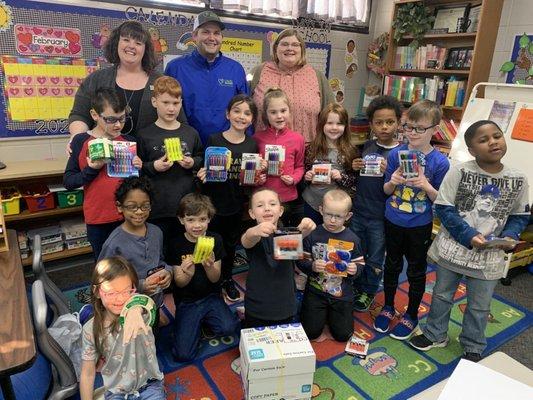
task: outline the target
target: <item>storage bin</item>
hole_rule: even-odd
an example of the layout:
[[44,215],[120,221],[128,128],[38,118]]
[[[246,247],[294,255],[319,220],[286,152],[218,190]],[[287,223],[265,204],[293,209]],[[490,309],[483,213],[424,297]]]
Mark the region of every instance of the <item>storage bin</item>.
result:
[[6,187],[4,188],[0,188],[0,194],[2,205],[2,209],[4,216],[11,215],[20,214],[20,200],[21,196],[18,190],[14,187]]
[[58,191],[57,194],[58,204],[59,208],[67,208],[71,207],[80,206],[83,204],[83,190],[75,190],[71,191]]
[[43,184],[36,184],[34,185],[21,186],[20,189],[23,198],[25,199],[27,207],[30,212],[37,212],[41,211],[55,208],[55,200],[53,194],[49,190],[47,186]]

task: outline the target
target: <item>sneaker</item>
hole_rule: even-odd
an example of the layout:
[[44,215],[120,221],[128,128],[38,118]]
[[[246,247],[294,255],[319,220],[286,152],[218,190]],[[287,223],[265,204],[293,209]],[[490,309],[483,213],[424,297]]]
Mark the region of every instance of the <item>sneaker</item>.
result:
[[391,337],[398,340],[405,340],[409,338],[418,324],[418,319],[413,319],[405,313],[400,321],[399,321],[390,334]]
[[479,362],[482,358],[481,354],[473,352],[465,352],[462,356],[461,358],[474,362]]
[[248,260],[246,257],[239,253],[235,253],[234,259],[233,262],[233,266],[239,268],[237,267],[242,267],[248,264]]
[[374,295],[369,294],[364,292],[361,292],[355,296],[353,305],[353,309],[358,312],[363,312],[368,311],[368,310],[372,303],[374,299]]
[[235,286],[235,284],[233,280],[232,279],[228,279],[222,283],[222,287],[224,292],[225,297],[230,301],[233,302],[239,301],[241,299],[241,295],[239,291]]
[[390,323],[395,315],[394,307],[384,305],[377,317],[375,318],[374,325],[375,330],[382,333],[386,333],[389,329]]
[[207,340],[209,340],[215,338],[216,336],[215,334],[210,327],[204,324],[201,327],[201,337]]
[[410,338],[409,344],[416,349],[422,351],[427,351],[433,348],[439,347],[441,348],[447,346],[449,342],[449,338],[447,336],[444,340],[437,342],[433,342],[429,339],[423,334],[419,334]]

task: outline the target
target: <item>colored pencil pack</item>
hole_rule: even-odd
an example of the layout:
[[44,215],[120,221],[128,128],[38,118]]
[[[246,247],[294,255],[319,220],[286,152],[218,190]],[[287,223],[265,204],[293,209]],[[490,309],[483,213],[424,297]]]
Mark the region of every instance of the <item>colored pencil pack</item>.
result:
[[384,175],[381,171],[381,164],[384,159],[384,157],[376,153],[371,153],[366,155],[363,159],[364,163],[364,168],[360,170],[360,176],[382,177]]
[[408,150],[402,150],[398,152],[399,156],[399,163],[403,170],[403,177],[407,179],[412,178],[418,177],[419,173],[418,172],[419,165],[418,156],[418,151]]
[[215,242],[214,237],[204,236],[200,236],[197,240],[193,253],[193,262],[196,264],[201,263],[209,258],[214,249]]
[[275,176],[279,176],[283,175],[283,167],[285,159],[285,147],[280,145],[265,145],[265,158],[267,161],[267,175]]
[[312,169],[314,175],[311,182],[317,184],[331,184],[331,173],[332,167],[331,163],[316,163],[318,164],[313,164]]
[[228,177],[228,172],[232,162],[231,151],[224,147],[216,147],[210,146],[205,151],[205,160],[206,178],[206,182],[225,182]]
[[92,162],[99,161],[110,162],[114,157],[113,143],[110,139],[106,138],[96,138],[88,141],[88,156]]
[[172,138],[164,138],[164,144],[166,153],[168,161],[180,161],[184,158],[181,141],[177,136]]
[[261,173],[261,158],[259,154],[251,153],[243,153],[242,155],[241,170],[239,176],[240,184],[244,186],[254,186],[258,184],[259,177]]
[[137,153],[137,146],[135,142],[119,141],[113,141],[114,158],[107,164],[107,172],[110,177],[118,177],[122,178],[134,176],[139,176],[139,170],[133,166],[133,159]]
[[287,227],[276,231],[273,238],[273,258],[277,260],[296,260],[304,258],[303,245],[303,240],[302,235],[298,229],[293,227]]

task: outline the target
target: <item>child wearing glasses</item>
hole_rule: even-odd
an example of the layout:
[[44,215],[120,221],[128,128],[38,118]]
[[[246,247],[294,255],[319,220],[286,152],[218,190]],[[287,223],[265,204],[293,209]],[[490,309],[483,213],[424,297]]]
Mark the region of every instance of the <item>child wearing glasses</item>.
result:
[[433,216],[432,205],[442,181],[449,168],[448,159],[431,145],[430,141],[442,117],[440,106],[430,100],[423,100],[411,106],[407,113],[407,122],[402,126],[409,143],[396,147],[388,155],[383,191],[390,197],[386,200],[385,219],[386,256],[384,271],[384,282],[385,304],[374,322],[374,328],[379,332],[388,332],[391,322],[395,315],[394,302],[399,276],[403,268],[403,256],[407,261],[407,276],[409,284],[408,303],[407,310],[390,333],[391,337],[400,340],[408,339],[418,324],[418,309],[425,290],[427,263],[426,259],[431,237]]
[[172,279],[172,267],[165,262],[163,256],[163,235],[161,230],[155,225],[146,222],[150,214],[153,198],[153,193],[150,181],[145,177],[133,177],[125,179],[118,188],[115,193],[117,211],[124,216],[124,222],[113,231],[104,244],[98,260],[114,256],[121,256],[128,260],[134,267],[139,278],[138,291],[152,297],[158,307],[162,305],[163,299],[163,290],[170,286]]
[[[178,81],[168,76],[162,76],[155,80],[152,98],[152,104],[157,110],[158,119],[154,123],[139,131],[137,137],[139,155],[144,162],[142,171],[149,177],[153,185],[155,198],[150,215],[150,222],[158,226],[163,232],[166,251],[169,238],[183,231],[176,218],[179,201],[185,195],[194,191],[194,172],[200,168],[203,162],[203,147],[198,132],[190,126],[179,122],[177,118],[182,106],[182,89]],[[166,138],[179,138],[183,154],[183,159],[179,161],[169,161],[164,143]]]
[[[135,138],[120,134],[126,119],[124,98],[118,95],[113,89],[102,88],[96,90],[91,100],[91,116],[95,122],[94,128],[88,132],[76,135],[72,140],[71,147],[72,151],[67,162],[63,180],[64,186],[69,190],[73,190],[83,186],[84,192],[83,210],[85,222],[87,226],[87,236],[93,250],[94,258],[98,259],[103,244],[111,232],[120,224],[122,217],[115,205],[114,195],[116,188],[121,184],[121,178],[111,177],[107,174],[104,161],[91,161],[88,155],[88,142],[96,138],[105,138],[117,141],[135,141]],[[136,156],[133,160],[133,165],[139,169],[143,166],[141,159]]]
[[376,138],[365,142],[362,152],[362,157],[353,160],[352,168],[358,172],[352,217],[350,223],[350,228],[361,240],[361,245],[365,259],[365,266],[360,276],[354,279],[354,310],[360,312],[367,311],[371,305],[378,290],[382,278],[385,255],[385,238],[384,225],[385,203],[387,196],[383,193],[384,175],[387,165],[387,158],[390,151],[398,146],[397,131],[401,121],[402,111],[402,106],[398,100],[391,96],[380,96],[371,101],[367,109],[367,114],[372,134]]
[[[102,375],[106,399],[121,399],[130,398],[160,400],[165,400],[164,377],[158,366],[154,336],[141,314],[131,315],[143,310],[139,307],[133,307],[129,312],[124,326],[119,321],[119,316],[124,307],[136,291],[138,284],[138,277],[132,265],[122,257],[114,257],[100,260],[93,271],[91,286],[92,302],[95,315],[83,326],[82,337],[82,362],[80,378],[80,394],[81,400],[93,399],[97,365]],[[128,328],[133,318],[136,324],[132,330]]]
[[[352,202],[350,197],[345,191],[338,189],[333,189],[324,194],[320,212],[323,218],[323,224],[319,226],[305,238],[303,244],[304,252],[311,254],[311,258],[297,262],[298,267],[308,275],[300,316],[302,325],[309,339],[315,339],[320,336],[326,324],[328,324],[332,335],[335,340],[343,342],[347,341],[353,333],[353,326],[352,305],[354,293],[353,288],[353,279],[364,266],[364,259],[360,250],[360,242],[358,237],[349,229],[343,225],[352,217]],[[337,240],[348,246],[344,249],[327,246],[330,240]],[[332,252],[336,256],[331,257]]]

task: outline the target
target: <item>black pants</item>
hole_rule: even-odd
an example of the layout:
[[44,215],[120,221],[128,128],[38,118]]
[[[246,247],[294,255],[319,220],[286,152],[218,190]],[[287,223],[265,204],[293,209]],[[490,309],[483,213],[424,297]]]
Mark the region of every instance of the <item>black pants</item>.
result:
[[409,298],[408,307],[406,312],[411,318],[416,319],[418,314],[418,309],[424,293],[425,287],[427,264],[427,252],[431,241],[432,223],[417,227],[407,228],[396,225],[385,219],[386,257],[384,271],[384,281],[385,305],[394,307],[394,299],[398,284],[398,280],[403,268],[403,256],[405,256],[407,263],[407,276],[409,284]]
[[277,325],[286,324],[290,323],[294,321],[294,317],[290,317],[282,320],[266,320],[254,317],[249,315],[245,310],[244,328],[250,328],[270,326]]
[[312,290],[306,289],[302,303],[301,313],[300,315],[302,325],[307,335],[310,340],[315,339],[320,336],[326,323],[328,323],[332,336],[336,341],[345,342],[353,335],[353,328],[352,302],[333,298],[331,296],[319,294]]
[[222,236],[223,244],[226,255],[222,258],[221,267],[221,277],[223,282],[224,281],[232,278],[232,270],[236,247],[239,242],[241,231],[241,225],[242,213],[226,216],[215,215],[211,221],[209,227],[210,230]]

